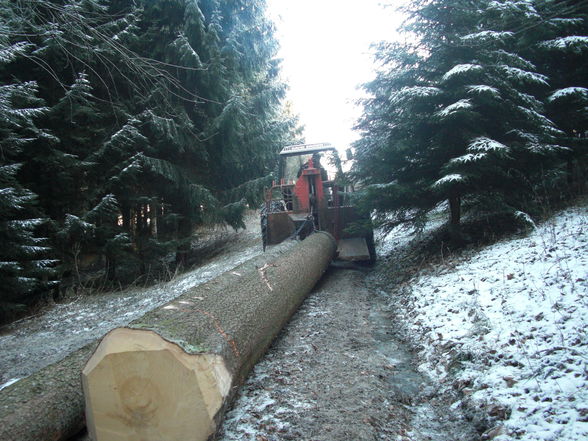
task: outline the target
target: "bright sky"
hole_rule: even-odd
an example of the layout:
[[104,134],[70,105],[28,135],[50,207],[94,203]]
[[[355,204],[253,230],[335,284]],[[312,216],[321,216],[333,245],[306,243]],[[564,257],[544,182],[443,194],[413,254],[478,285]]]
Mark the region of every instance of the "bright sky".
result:
[[[290,86],[289,98],[305,127],[306,143],[330,142],[341,151],[347,148],[359,136],[351,129],[362,111],[353,102],[362,95],[357,86],[373,78],[373,67],[369,44],[376,41],[398,39],[395,31],[402,21],[402,16],[394,12],[394,8],[381,6],[382,0],[268,0],[268,10],[277,27],[277,36],[281,45],[280,56],[283,60],[283,76]],[[389,0],[385,3],[397,5],[405,1]]]

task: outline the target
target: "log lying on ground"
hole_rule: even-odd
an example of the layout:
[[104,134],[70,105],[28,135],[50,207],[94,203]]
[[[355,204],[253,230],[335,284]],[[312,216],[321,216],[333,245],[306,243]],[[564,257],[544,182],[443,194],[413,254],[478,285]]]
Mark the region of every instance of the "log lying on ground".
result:
[[334,239],[326,233],[318,232],[294,246],[285,244],[277,257],[260,266],[251,261],[224,275],[195,289],[133,322],[126,328],[118,328],[107,334],[83,370],[82,378],[86,402],[86,415],[90,436],[96,441],[204,441],[213,436],[219,426],[223,414],[244,378],[322,275],[333,257],[336,247]]
[[[85,405],[80,374],[86,363],[97,347],[98,342],[93,342],[74,352],[62,360],[46,367],[0,391],[0,441],[64,441],[72,437],[85,427],[84,414]],[[274,250],[251,260],[261,266],[274,255]],[[218,277],[233,277],[230,271]],[[277,247],[275,253],[280,254],[281,248]],[[236,267],[235,272],[240,271]]]
[[20,380],[0,392],[0,441],[41,441],[48,440],[55,441],[68,439],[84,428],[84,400],[82,392],[80,377],[80,371],[97,346],[96,341],[74,352],[61,361],[48,366],[28,377]]

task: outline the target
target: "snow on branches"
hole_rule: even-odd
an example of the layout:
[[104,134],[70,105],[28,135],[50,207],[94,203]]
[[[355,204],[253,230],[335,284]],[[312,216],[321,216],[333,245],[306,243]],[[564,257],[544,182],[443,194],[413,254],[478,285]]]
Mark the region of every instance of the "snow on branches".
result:
[[467,92],[472,95],[487,95],[491,96],[495,98],[500,98],[500,93],[498,89],[494,87],[486,85],[467,85],[466,88]]
[[508,152],[509,148],[505,145],[495,140],[482,136],[474,139],[470,142],[467,148],[469,152]]
[[447,106],[443,109],[437,112],[436,111],[436,115],[442,118],[449,116],[459,111],[467,110],[472,109],[473,105],[470,99],[462,99]]
[[560,50],[579,53],[588,50],[588,36],[569,36],[565,37],[562,37],[542,42],[539,46],[547,49],[556,50]]
[[461,76],[465,74],[481,72],[483,69],[481,65],[475,64],[466,63],[464,64],[460,64],[456,65],[443,75],[442,80],[445,81],[457,76]]
[[451,159],[449,163],[452,164],[463,164],[476,162],[487,157],[487,153],[467,153],[467,154]]
[[552,102],[567,98],[577,98],[588,99],[588,89],[581,87],[566,87],[568,88],[559,89],[554,92],[547,98],[548,102]]
[[525,70],[503,64],[498,67],[504,72],[504,73],[510,77],[522,82],[540,84],[544,85],[548,85],[548,77],[544,75],[538,73]]
[[392,93],[389,98],[391,103],[398,104],[415,99],[424,99],[440,95],[442,92],[442,90],[436,87],[418,86],[414,86],[410,87],[404,87],[401,89]]
[[467,181],[467,177],[457,173],[453,173],[455,174],[451,174],[444,176],[436,181],[432,186],[434,188],[440,188],[449,184],[463,183]]
[[476,44],[474,43],[483,44],[489,42],[502,42],[514,36],[514,33],[509,31],[501,31],[485,30],[487,31],[482,31],[465,35],[460,38],[465,43]]

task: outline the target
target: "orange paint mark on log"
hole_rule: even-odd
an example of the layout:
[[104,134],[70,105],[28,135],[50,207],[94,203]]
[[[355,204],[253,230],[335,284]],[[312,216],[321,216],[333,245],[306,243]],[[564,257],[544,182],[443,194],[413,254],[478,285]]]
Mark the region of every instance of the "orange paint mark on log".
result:
[[219,320],[212,314],[208,312],[201,309],[194,308],[190,310],[202,313],[211,319],[218,333],[222,336],[230,347],[232,351],[236,357],[240,358],[240,352],[234,339],[227,334],[222,327]]

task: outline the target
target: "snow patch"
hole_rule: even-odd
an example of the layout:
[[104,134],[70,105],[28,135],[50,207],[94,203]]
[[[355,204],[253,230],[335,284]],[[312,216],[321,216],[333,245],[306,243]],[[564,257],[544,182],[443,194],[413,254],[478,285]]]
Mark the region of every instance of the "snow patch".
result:
[[588,438],[588,256],[588,210],[585,206],[568,209],[536,228],[527,237],[503,241],[462,258],[425,271],[407,285],[410,293],[406,302],[398,302],[399,315],[406,320],[406,332],[420,345],[421,369],[449,389],[460,390],[464,397],[456,405],[484,411],[498,423],[496,441],[519,439],[542,441],[554,440],[569,441]]
[[1,385],[0,383],[0,391],[6,388],[20,380],[20,378],[14,378],[10,379]]

